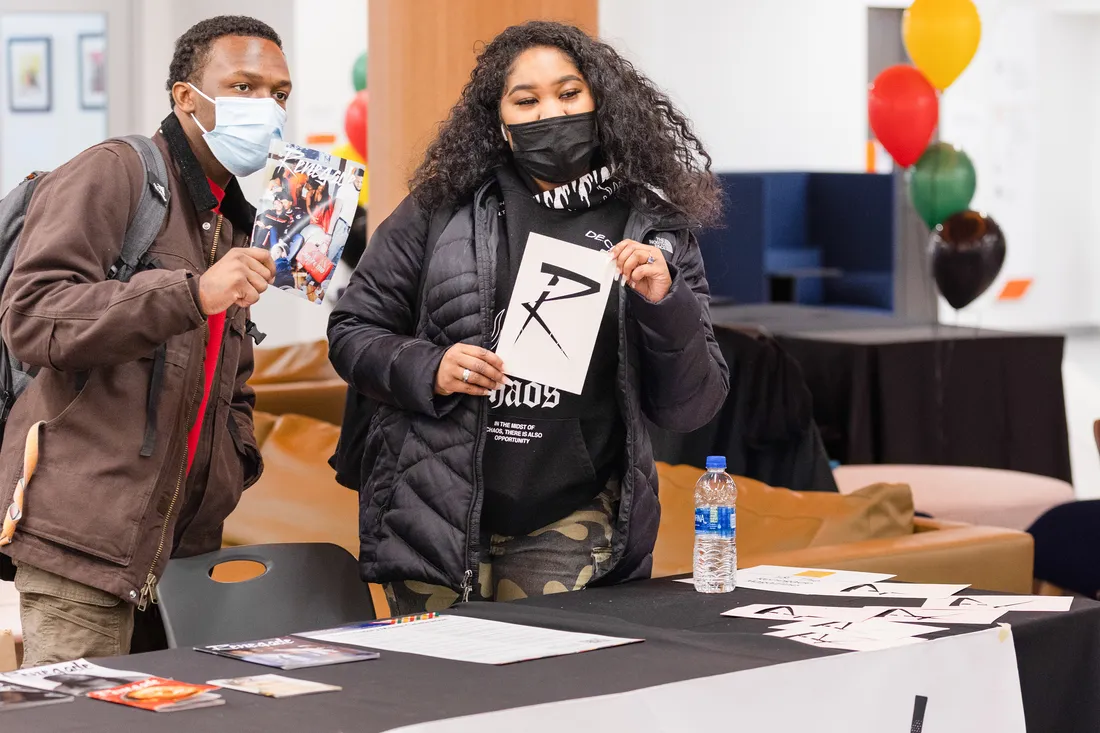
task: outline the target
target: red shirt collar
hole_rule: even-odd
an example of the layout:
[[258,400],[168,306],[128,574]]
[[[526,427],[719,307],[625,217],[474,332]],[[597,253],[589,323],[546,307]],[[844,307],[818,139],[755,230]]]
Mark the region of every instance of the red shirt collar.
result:
[[226,195],[225,191],[212,180],[208,178],[208,183],[211,191],[217,200],[217,207],[214,209],[220,213],[220,207]]

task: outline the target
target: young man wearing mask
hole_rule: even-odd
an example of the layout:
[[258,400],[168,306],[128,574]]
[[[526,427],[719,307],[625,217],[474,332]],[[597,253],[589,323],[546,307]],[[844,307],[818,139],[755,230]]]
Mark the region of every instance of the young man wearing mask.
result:
[[7,508],[23,468],[25,438],[32,429],[39,432],[38,466],[26,492],[23,515],[5,552],[15,563],[21,610],[26,666],[130,652],[136,613],[156,602],[156,585],[170,557],[202,554],[220,547],[223,521],[263,469],[251,421],[255,395],[246,384],[254,362],[247,313],[274,278],[275,268],[268,252],[248,247],[256,210],[246,202],[236,180],[263,168],[271,139],[282,134],[291,82],[279,35],[251,17],[225,16],[200,22],[177,40],[168,83],[173,108],[154,138],[167,164],[170,196],[165,222],[146,259],[152,265],[123,282],[107,279],[142,191],[145,166],[126,142],[109,141],[89,149],[43,179],[30,205],[17,260],[0,307],[0,329],[15,357],[42,370],[12,408],[0,457],[0,508]]

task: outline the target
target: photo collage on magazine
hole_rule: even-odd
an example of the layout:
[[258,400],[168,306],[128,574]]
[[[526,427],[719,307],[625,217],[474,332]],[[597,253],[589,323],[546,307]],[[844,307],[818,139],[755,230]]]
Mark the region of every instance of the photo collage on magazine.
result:
[[253,232],[252,245],[271,251],[276,267],[275,287],[316,303],[322,303],[347,239],[356,210],[365,171],[363,165],[321,151],[275,140],[269,153],[265,187]]

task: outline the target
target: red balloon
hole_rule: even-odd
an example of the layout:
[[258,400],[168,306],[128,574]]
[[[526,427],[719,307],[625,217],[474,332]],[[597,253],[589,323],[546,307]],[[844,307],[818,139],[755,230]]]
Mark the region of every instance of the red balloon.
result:
[[364,90],[358,93],[347,109],[345,117],[345,131],[351,145],[362,157],[365,162],[367,158],[368,120],[368,92]]
[[908,167],[916,163],[929,144],[938,122],[938,99],[936,90],[919,70],[909,65],[897,65],[888,68],[878,75],[870,87],[868,108],[870,125],[876,137],[900,166]]

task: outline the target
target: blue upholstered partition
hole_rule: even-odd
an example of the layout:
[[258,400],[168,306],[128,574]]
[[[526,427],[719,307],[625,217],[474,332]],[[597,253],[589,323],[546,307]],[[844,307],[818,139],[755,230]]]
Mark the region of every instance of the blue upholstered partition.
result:
[[723,174],[719,176],[727,196],[724,227],[705,231],[699,239],[713,295],[742,303],[770,302],[776,277],[797,282],[792,298],[799,304],[869,308],[888,312],[893,310],[894,246],[894,179],[889,175],[779,172]]

